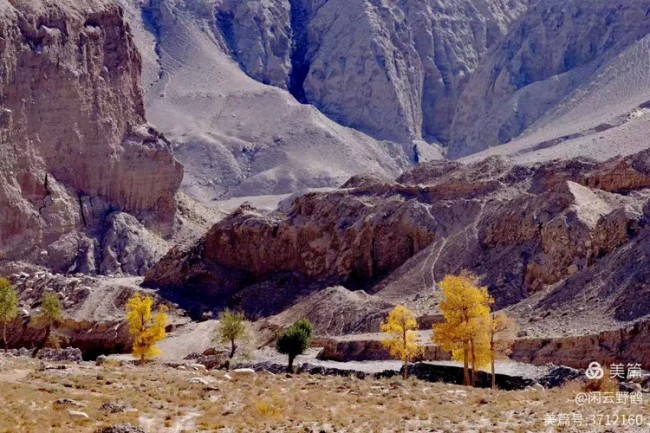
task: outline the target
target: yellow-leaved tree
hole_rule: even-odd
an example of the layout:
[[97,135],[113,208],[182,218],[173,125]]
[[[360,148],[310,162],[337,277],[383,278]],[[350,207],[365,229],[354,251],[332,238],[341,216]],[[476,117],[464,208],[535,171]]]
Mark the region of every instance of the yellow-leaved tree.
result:
[[126,317],[128,324],[128,330],[133,339],[133,345],[132,350],[133,356],[139,359],[139,364],[143,364],[147,358],[155,357],[160,354],[160,349],[155,345],[166,337],[165,329],[167,321],[167,309],[164,305],[159,308],[158,312],[154,315],[152,309],[154,301],[152,297],[148,296],[143,296],[137,293],[128,300],[126,307]]
[[[444,322],[434,325],[433,341],[441,346],[443,350],[451,352],[454,360],[463,362],[463,381],[465,385],[475,385],[478,369],[490,365],[490,341],[489,334],[490,306],[493,302],[485,287],[478,287],[476,277],[468,273],[463,273],[457,276],[447,275],[440,283],[444,298],[440,305]],[[468,369],[471,363],[471,377]]]
[[495,360],[499,357],[504,357],[510,354],[513,344],[518,332],[518,327],[515,321],[508,316],[503,312],[490,314],[489,326],[490,350],[490,358],[492,381],[492,389],[496,389]]
[[389,350],[390,355],[404,362],[403,375],[405,380],[408,376],[408,366],[410,361],[420,354],[422,349],[418,344],[416,331],[418,328],[416,319],[412,312],[406,307],[402,305],[397,305],[389,314],[385,323],[382,323],[380,329],[386,336],[382,342],[383,346]]
[[17,307],[18,305],[18,297],[10,282],[5,278],[0,278],[0,322],[3,328],[2,335],[5,353],[8,351],[7,330],[7,324],[16,319],[18,311]]

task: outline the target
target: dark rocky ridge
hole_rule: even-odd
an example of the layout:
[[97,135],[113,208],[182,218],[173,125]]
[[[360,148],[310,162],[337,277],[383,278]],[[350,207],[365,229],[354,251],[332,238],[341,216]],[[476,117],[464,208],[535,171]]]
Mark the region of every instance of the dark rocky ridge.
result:
[[[506,390],[520,390],[538,383],[548,388],[560,386],[569,381],[579,378],[582,373],[578,370],[565,367],[550,367],[546,373],[540,376],[530,377],[525,375],[507,374],[496,374],[496,382],[499,389]],[[431,363],[417,363],[409,365],[409,376],[425,381],[463,384],[463,367],[429,364]],[[402,373],[396,370],[386,370],[374,373],[369,373],[357,370],[322,366],[304,363],[298,367],[297,372],[314,375],[351,376],[359,379],[372,378],[386,378],[399,377]],[[270,362],[264,362],[253,364],[243,364],[236,367],[251,368],[256,371],[265,371],[280,374],[286,372],[286,365],[277,364]],[[491,375],[479,370],[476,387],[489,388],[491,384]],[[390,387],[398,387],[399,383],[393,383]]]
[[[274,309],[281,310],[295,304],[300,312],[301,298],[336,284],[352,290],[364,289],[369,295],[350,299],[349,305],[337,304],[338,317],[346,317],[346,308],[357,325],[347,332],[377,332],[370,327],[374,320],[358,321],[358,311],[365,311],[369,318],[387,310],[386,304],[405,303],[422,315],[435,313],[439,295],[436,284],[445,274],[471,269],[489,289],[499,308],[513,306],[526,328],[543,327],[548,317],[571,324],[571,319],[582,315],[593,320],[583,334],[605,327],[621,327],[650,314],[644,279],[646,255],[639,253],[637,261],[630,258],[630,249],[643,249],[649,232],[650,150],[631,157],[600,163],[582,159],[529,166],[512,166],[498,158],[467,166],[449,162],[426,163],[401,176],[396,182],[376,182],[366,177],[352,179],[339,191],[302,195],[268,216],[246,205],[215,226],[190,249],[174,249],[146,275],[145,284],[181,293],[194,293],[207,306],[222,303],[246,308],[246,297],[262,302],[266,293],[289,294]],[[322,323],[319,332],[329,333],[326,317],[328,296],[318,310],[305,312],[315,323]],[[372,302],[378,310],[364,310],[361,306]],[[561,330],[550,327],[544,331],[561,335]],[[635,299],[633,312],[625,299]],[[630,284],[616,281],[625,274]],[[583,285],[585,277],[598,286]],[[608,270],[610,266],[619,266],[619,272]]]

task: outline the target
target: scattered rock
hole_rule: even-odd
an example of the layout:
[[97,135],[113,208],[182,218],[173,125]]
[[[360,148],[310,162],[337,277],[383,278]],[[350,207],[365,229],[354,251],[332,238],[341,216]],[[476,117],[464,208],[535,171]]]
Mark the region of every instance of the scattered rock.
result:
[[126,411],[126,405],[111,402],[107,402],[100,406],[100,410],[104,412],[112,413],[112,414],[116,413],[120,413]]
[[576,369],[564,366],[552,366],[550,371],[543,377],[539,379],[538,384],[543,387],[548,388],[552,388],[559,387],[572,380],[582,377],[582,372]]
[[134,426],[130,424],[124,424],[122,425],[118,425],[109,427],[105,427],[100,429],[95,432],[97,433],[147,433],[142,428]]
[[225,352],[214,347],[212,347],[207,349],[201,354],[204,356],[212,356],[220,354]]
[[203,354],[195,358],[196,364],[201,364],[208,370],[219,368],[224,368],[228,366],[229,362],[228,356],[222,353],[218,353],[214,355],[207,355]]
[[55,370],[64,370],[68,369],[68,366],[60,364],[54,365],[47,364],[43,363],[42,362],[39,366],[38,370],[40,371]]
[[65,398],[64,398],[56,400],[53,404],[53,405],[58,406],[67,406],[82,407],[87,406],[83,403],[71,399]]
[[189,383],[197,384],[201,384],[206,385],[206,386],[210,384],[210,381],[205,378],[201,377],[194,377],[189,380]]
[[627,392],[632,393],[639,392],[643,392],[643,387],[640,383],[628,382],[623,382],[619,384],[619,390],[622,392]]
[[37,355],[38,359],[57,362],[71,362],[78,363],[83,361],[81,349],[69,347],[59,350],[48,348],[40,350]]
[[81,419],[88,419],[90,418],[89,415],[84,412],[78,411],[69,410],[68,413],[71,417]]
[[99,355],[96,359],[95,364],[97,365],[95,366],[100,366],[104,364],[108,358],[107,356],[103,355]]

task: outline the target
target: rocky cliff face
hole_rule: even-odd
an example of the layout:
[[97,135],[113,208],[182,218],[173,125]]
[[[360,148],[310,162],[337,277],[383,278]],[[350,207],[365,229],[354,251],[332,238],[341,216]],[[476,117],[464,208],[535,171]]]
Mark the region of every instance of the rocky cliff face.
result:
[[636,323],[620,329],[607,331],[594,335],[573,336],[555,339],[541,338],[527,338],[517,340],[513,347],[512,359],[522,362],[528,362],[540,365],[551,363],[570,366],[577,368],[584,368],[590,361],[597,361],[604,365],[610,365],[620,363],[640,364],[647,367],[650,363],[650,321]]
[[[122,269],[120,262],[108,260],[108,254],[119,255],[124,246],[114,238],[137,237],[136,233],[151,230],[158,235],[165,236],[171,233],[176,206],[175,194],[182,177],[182,167],[174,160],[167,143],[160,133],[146,123],[140,81],[141,61],[119,7],[107,1],[95,0],[81,4],[70,1],[5,1],[0,4],[1,98],[0,141],[0,260],[24,260],[48,266],[58,271],[78,270],[88,272],[142,272],[146,266],[135,269]],[[155,246],[142,246],[149,251],[143,257],[138,253],[122,262],[145,262],[161,252]],[[118,216],[119,212],[129,213],[138,218]],[[126,218],[130,218],[130,224],[116,224]]]
[[646,0],[621,1],[507,0],[392,1],[380,0],[240,0],[117,0],[124,6],[145,61],[144,86],[149,117],[174,143],[176,156],[189,168],[183,187],[190,196],[206,203],[217,198],[289,193],[305,188],[340,186],[350,175],[373,172],[393,177],[415,162],[440,158],[445,149],[455,159],[491,148],[525,163],[584,156],[605,160],[615,156],[633,154],[645,148],[650,82],[642,72],[649,65]]
[[[645,1],[570,1],[542,0],[532,6],[494,51],[487,55],[472,75],[459,101],[453,124],[450,144],[451,156],[467,155],[483,149],[487,146],[506,143],[516,138],[546,116],[565,117],[564,123],[584,123],[582,132],[600,125],[600,133],[617,123],[616,116],[627,115],[640,103],[630,92],[647,95],[648,84],[644,78],[633,72],[638,65],[645,63],[643,50],[636,50],[637,42],[647,36],[650,22],[648,12],[650,5]],[[572,116],[570,110],[583,98],[591,99],[590,112]],[[618,56],[629,49],[637,54],[632,56]]]
[[[142,292],[138,284],[142,279],[137,277],[111,278],[103,276],[90,276],[81,274],[69,275],[54,274],[43,270],[29,273],[15,269],[4,269],[19,296],[19,317],[9,324],[7,333],[10,347],[17,348],[32,348],[41,343],[45,335],[45,329],[32,319],[40,313],[40,302],[44,292],[54,293],[61,301],[63,320],[56,330],[61,346],[79,348],[86,359],[93,359],[100,354],[125,353],[131,352],[132,340],[128,332],[128,326],[124,319],[124,311],[129,298],[136,292]],[[189,322],[184,317],[184,313],[154,293],[146,293],[154,298],[157,305],[164,303],[169,309],[170,318],[167,330],[174,330]]]
[[[283,20],[288,19],[288,8],[280,7],[280,2],[218,2],[214,0],[119,0],[132,27],[137,46],[144,59],[143,83],[148,118],[173,144],[175,155],[187,169],[182,188],[193,199],[210,204],[216,199],[244,196],[288,194],[306,188],[337,187],[355,173],[376,172],[393,177],[410,165],[414,157],[412,143],[380,142],[356,130],[341,126],[324,115],[313,106],[300,104],[286,89],[289,54],[277,54],[291,46],[283,34],[288,31]],[[268,78],[256,81],[245,74],[239,66],[247,63],[251,71],[268,74]],[[425,146],[418,154],[422,160],[440,157],[434,146]],[[231,50],[242,59],[236,63],[230,55]],[[279,87],[262,84],[273,82]],[[266,39],[260,41],[260,32]]]
[[[217,1],[215,33],[225,51],[235,59],[243,71],[260,82],[288,89],[300,102],[312,104],[335,121],[369,133],[372,137],[402,142],[422,139],[446,144],[452,157],[464,156],[544,130],[545,134],[532,140],[531,145],[547,143],[546,147],[615,127],[650,97],[648,81],[636,71],[647,66],[648,6],[646,0],[589,2],[556,0],[528,1],[400,1],[286,0],[243,2]],[[571,154],[598,155],[588,147]]]
[[[175,249],[148,272],[146,284],[198,293],[202,300],[237,303],[257,293],[302,293],[286,300],[285,307],[301,300],[302,296],[337,283],[351,290],[365,289],[371,296],[350,302],[348,307],[341,307],[339,317],[346,317],[345,308],[358,323],[358,312],[371,303],[383,310],[387,308],[380,302],[408,304],[421,314],[434,314],[439,297],[436,283],[446,274],[468,269],[479,275],[500,308],[521,303],[522,309],[535,300],[553,305],[543,311],[564,311],[552,299],[565,292],[567,308],[587,307],[574,293],[581,278],[593,275],[629,248],[643,248],[648,229],[648,198],[650,194],[649,151],[631,157],[599,163],[583,159],[530,166],[512,166],[496,158],[472,165],[444,162],[424,164],[400,177],[395,183],[364,177],[353,178],[338,191],[301,195],[271,215],[262,215],[247,205],[215,226],[189,250]],[[619,273],[600,275],[613,284],[599,295],[600,302],[589,310],[602,312],[603,320],[585,326],[597,327],[636,320],[650,313],[650,303],[645,302],[645,285],[626,284],[626,295],[639,300],[633,314],[614,314],[622,295],[614,281]],[[643,265],[624,268],[641,278]]]
[[503,1],[486,0],[474,1],[414,1],[274,0],[254,2],[241,2],[225,0],[216,3],[218,33],[226,48],[246,73],[259,81],[287,89],[300,101],[312,104],[336,121],[367,132],[376,137],[400,141],[409,141],[423,136],[447,142],[457,101],[472,73],[485,53],[499,42],[506,33],[510,23],[526,10],[529,0]]

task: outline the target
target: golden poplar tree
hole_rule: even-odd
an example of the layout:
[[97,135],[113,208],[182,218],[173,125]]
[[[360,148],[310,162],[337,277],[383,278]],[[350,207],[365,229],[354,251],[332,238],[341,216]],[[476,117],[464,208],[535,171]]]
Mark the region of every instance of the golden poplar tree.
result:
[[[444,298],[440,305],[444,322],[434,325],[433,341],[441,346],[443,350],[451,352],[454,360],[463,362],[463,381],[465,385],[475,385],[478,369],[489,365],[490,357],[490,351],[488,326],[490,311],[490,306],[493,301],[484,287],[477,287],[476,278],[470,274],[464,273],[458,276],[448,275],[440,283]],[[469,369],[471,363],[471,378]]]
[[128,300],[126,307],[126,317],[128,324],[128,330],[133,339],[133,345],[132,350],[133,356],[139,359],[139,363],[143,364],[147,358],[155,357],[160,354],[160,349],[155,345],[166,337],[166,333],[165,329],[167,321],[166,307],[162,305],[154,316],[152,312],[152,308],[154,301],[152,297],[148,296],[143,296],[137,293]]
[[2,333],[5,353],[8,349],[7,332],[7,327],[8,323],[16,319],[18,311],[18,297],[10,282],[5,278],[0,278],[0,322],[3,328],[3,335]]
[[404,362],[403,373],[404,380],[408,377],[408,366],[410,361],[420,354],[422,349],[417,342],[417,335],[416,331],[418,328],[416,319],[412,312],[405,306],[397,305],[389,314],[385,323],[381,323],[381,331],[386,334],[386,338],[382,342],[383,346],[388,349],[391,356]]
[[510,354],[513,342],[516,337],[518,331],[518,327],[515,321],[508,316],[503,312],[500,312],[491,314],[489,324],[490,350],[490,358],[492,381],[492,389],[496,389],[495,360],[499,357],[506,356]]

